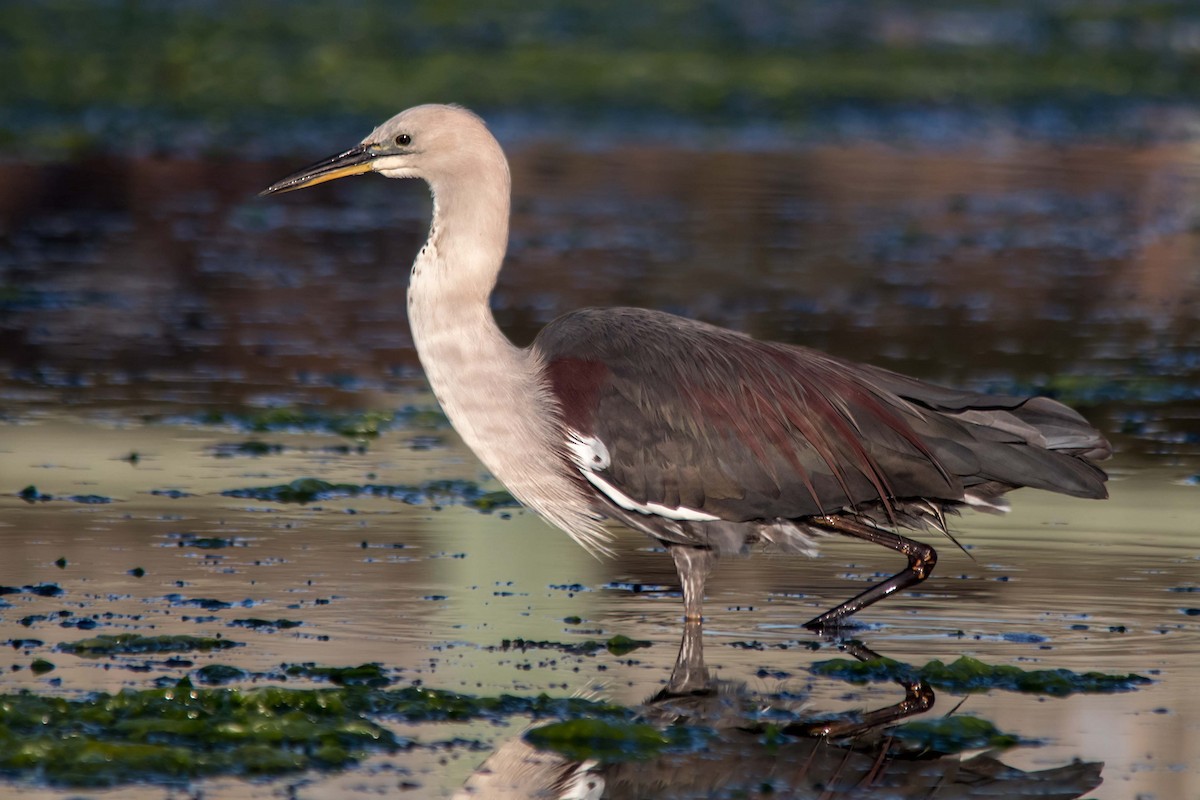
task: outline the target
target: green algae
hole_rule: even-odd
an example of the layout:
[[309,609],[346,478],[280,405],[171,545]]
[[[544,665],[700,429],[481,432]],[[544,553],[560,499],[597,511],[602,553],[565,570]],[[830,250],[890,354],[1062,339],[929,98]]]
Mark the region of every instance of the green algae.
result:
[[179,547],[192,547],[200,549],[221,549],[235,545],[235,540],[231,538],[213,537],[187,537],[179,542]]
[[575,697],[558,698],[543,694],[532,696],[503,695],[495,696],[475,696],[421,686],[409,686],[398,689],[363,691],[362,695],[372,712],[396,717],[412,722],[468,721],[474,719],[502,719],[519,715],[537,719],[550,717],[562,719],[592,718],[626,720],[633,718],[634,711],[622,706]]
[[42,583],[40,584],[28,584],[20,587],[0,585],[0,596],[10,594],[30,594],[42,597],[55,597],[63,595],[66,592],[56,584],[50,583]]
[[393,751],[409,744],[353,709],[334,691],[290,689],[267,687],[240,690],[196,688],[185,680],[172,688],[100,694],[81,701],[23,693],[0,696],[0,774],[35,776],[52,784],[75,786],[110,786],[131,782],[175,782],[216,774],[248,776],[280,774],[314,768],[330,769],[348,766],[373,752]]
[[[790,727],[773,723],[763,723],[747,718],[744,724],[728,729],[716,729],[692,722],[664,727],[650,724],[639,718],[596,715],[565,720],[534,728],[526,732],[524,739],[538,749],[551,750],[580,761],[594,759],[607,763],[654,759],[667,752],[695,752],[705,750],[715,742],[731,733],[756,735],[761,746],[769,748],[783,746],[796,738]],[[888,728],[888,739],[897,743],[902,749],[924,753],[953,754],[981,748],[998,749],[1038,742],[1002,732],[992,722],[969,716],[949,716],[931,720],[920,720]],[[813,734],[805,732],[800,738],[811,738]]]
[[124,655],[136,655],[152,653],[173,653],[220,650],[242,646],[241,643],[219,638],[184,635],[166,635],[148,636],[130,633],[131,634],[103,635],[72,642],[58,644],[57,649],[62,652],[84,657],[100,657]]
[[[270,686],[230,688],[196,687],[187,678],[168,687],[96,694],[81,700],[24,692],[0,696],[0,775],[34,778],[55,785],[98,788],[133,782],[174,784],[209,775],[254,776],[345,768],[372,754],[440,744],[401,739],[380,724],[388,719],[417,723],[463,722],[477,719],[506,720],[516,716],[555,721],[532,728],[523,736],[531,745],[576,759],[598,759],[607,763],[652,759],[667,753],[702,752],[721,733],[700,724],[657,726],[644,721],[635,709],[573,697],[477,696],[413,685],[392,689],[346,680],[338,687],[301,689]],[[952,753],[1026,743],[1000,731],[988,721],[968,716],[905,723],[891,730],[894,740],[916,750]],[[257,675],[229,665],[210,665],[192,673],[206,683],[303,676],[384,674],[379,664],[334,669],[307,664],[272,675]],[[781,743],[790,737],[769,725],[766,736]],[[757,728],[749,718],[742,732]]]
[[29,504],[59,500],[91,505],[106,504],[113,502],[112,498],[100,495],[81,495],[59,496],[41,492],[33,485],[28,485],[15,494]]
[[28,485],[17,493],[17,496],[28,503],[32,503],[40,501],[49,501],[53,497],[42,493],[33,485]]
[[288,666],[284,671],[288,677],[302,677],[320,680],[327,680],[339,686],[361,686],[378,687],[388,685],[394,681],[387,672],[379,663],[369,663],[351,667],[337,667],[323,666],[307,663]]
[[311,477],[297,478],[288,484],[260,487],[249,487],[222,491],[223,496],[272,502],[305,504],[319,501],[363,497],[379,497],[398,500],[411,505],[430,503],[456,503],[475,508],[486,513],[497,508],[519,505],[511,495],[503,491],[483,491],[476,482],[465,480],[435,480],[416,485],[352,484],[334,483]]
[[[448,419],[437,409],[407,406],[396,410],[382,411],[330,412],[312,409],[282,407],[243,412],[212,411],[190,418],[191,422],[207,425],[229,426],[251,433],[303,432],[308,433],[329,433],[360,441],[376,438],[384,432],[395,429],[410,429],[428,431],[449,428]],[[216,455],[266,455],[280,452],[282,446],[253,440],[219,447]]]
[[316,501],[345,497],[355,497],[363,493],[364,487],[351,484],[335,484],[315,478],[298,478],[287,484],[263,487],[252,487],[223,491],[222,496],[278,502],[304,504]]
[[652,643],[646,640],[635,640],[623,635],[619,634],[615,635],[605,642],[605,648],[614,655],[624,655],[637,649],[650,647]]
[[1030,743],[1015,735],[1003,733],[991,721],[969,716],[948,716],[935,719],[913,721],[899,725],[890,730],[890,735],[908,745],[945,754],[956,753],[983,748],[1004,748]]
[[213,598],[201,598],[203,597],[189,598],[177,593],[171,593],[164,596],[164,599],[174,606],[185,607],[197,607],[209,611],[217,611],[233,607],[233,603]]
[[195,676],[199,682],[209,685],[221,685],[247,679],[251,675],[246,670],[229,665],[219,664],[210,664],[195,670]]
[[603,644],[594,640],[588,640],[581,642],[569,643],[545,640],[528,640],[521,638],[502,640],[499,647],[501,651],[516,650],[523,652],[531,650],[554,650],[573,655],[591,655],[604,648]]
[[231,626],[251,628],[251,629],[284,630],[295,628],[303,625],[302,621],[290,620],[283,618],[272,620],[257,618],[232,619],[228,624]]
[[911,682],[923,681],[935,688],[961,693],[985,692],[997,689],[1027,693],[1063,697],[1078,693],[1107,693],[1129,691],[1150,683],[1150,679],[1135,674],[1113,675],[1097,672],[1077,673],[1067,669],[1026,670],[1010,665],[990,665],[969,656],[963,656],[949,665],[935,659],[920,668],[884,657],[861,661],[846,659],[833,659],[812,664],[810,671],[818,675],[837,678],[857,683],[892,681]]
[[99,505],[113,503],[113,498],[101,495],[88,494],[86,495],[73,495],[57,498],[71,502],[89,505]]
[[580,718],[553,723],[529,730],[524,735],[525,740],[539,749],[551,750],[577,760],[597,759],[607,762],[653,759],[668,751],[676,752],[700,749],[715,734],[709,729],[692,726],[672,726],[664,729],[639,721],[596,718]]
[[[416,722],[466,721],[480,718],[502,720],[517,715],[536,718],[585,719],[613,725],[612,739],[625,729],[625,744],[616,748],[619,752],[645,742],[654,747],[678,746],[679,735],[654,736],[639,726],[631,734],[625,725],[634,713],[623,707],[576,698],[497,696],[474,696],[416,686],[387,690],[364,685],[298,689],[275,686],[220,688],[196,687],[187,678],[169,687],[96,694],[79,700],[25,692],[0,696],[0,775],[35,778],[55,785],[98,787],[134,782],[171,784],[211,775],[249,776],[274,775],[310,769],[330,770],[347,767],[369,755],[422,745],[395,735],[376,722],[381,717]],[[251,677],[245,670],[225,665],[211,665],[196,671],[196,677],[213,682]]]
[[591,655],[603,650],[618,656],[624,655],[634,650],[651,646],[652,642],[645,640],[635,640],[620,634],[618,634],[603,642],[589,639],[582,642],[569,643],[541,640],[528,640],[521,638],[501,640],[500,650],[554,650],[573,655]]
[[221,443],[212,448],[213,456],[219,458],[229,458],[241,456],[252,457],[258,457],[281,454],[285,448],[281,444],[265,442],[255,439],[241,442]]
[[182,547],[192,547],[200,549],[219,549],[246,544],[236,537],[203,536],[190,532],[173,532],[166,535],[168,539],[176,540],[177,546]]
[[436,431],[450,428],[449,420],[441,409],[432,407],[406,406],[392,412],[392,419],[394,424],[406,429],[426,431]]
[[519,504],[511,494],[503,489],[484,493],[478,497],[466,500],[464,504],[468,507],[473,508],[485,513],[489,513],[494,510],[519,506]]
[[332,433],[354,439],[374,438],[391,426],[394,416],[387,412],[368,411],[342,414],[290,408],[270,408],[243,414],[213,413],[201,418],[204,423],[232,425],[256,433],[287,431],[322,432]]

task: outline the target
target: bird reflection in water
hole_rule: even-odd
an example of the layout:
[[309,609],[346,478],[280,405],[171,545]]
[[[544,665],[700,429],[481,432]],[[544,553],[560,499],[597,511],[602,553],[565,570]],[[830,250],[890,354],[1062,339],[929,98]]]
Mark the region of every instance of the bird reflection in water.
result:
[[[523,735],[503,743],[476,771],[454,797],[496,800],[613,800],[782,797],[830,800],[943,798],[1031,798],[1063,800],[1080,797],[1100,785],[1103,763],[1078,761],[1032,772],[1005,765],[991,751],[968,756],[902,740],[891,734],[902,719],[931,710],[936,695],[924,681],[900,682],[905,698],[892,705],[859,713],[831,715],[799,710],[780,697],[755,694],[743,683],[714,680],[705,667],[699,621],[688,621],[667,687],[637,708],[639,721],[661,728],[697,727],[712,733],[703,749],[610,761],[600,758],[575,758],[533,746]],[[860,643],[840,642],[841,648],[862,661],[878,656]]]

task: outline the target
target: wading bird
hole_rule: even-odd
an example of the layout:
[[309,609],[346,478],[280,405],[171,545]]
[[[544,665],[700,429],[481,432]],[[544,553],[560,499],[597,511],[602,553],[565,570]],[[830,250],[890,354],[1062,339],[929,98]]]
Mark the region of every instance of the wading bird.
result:
[[812,554],[820,534],[838,533],[883,545],[908,557],[906,569],[807,623],[813,629],[832,627],[873,602],[926,579],[937,560],[934,548],[899,534],[900,529],[948,531],[944,513],[964,507],[1004,509],[1003,494],[1018,487],[1033,487],[1080,497],[1104,498],[1106,474],[1092,463],[1111,454],[1107,441],[1076,412],[1050,398],[993,396],[949,389],[798,346],[773,343],[667,313],[631,308],[589,308],[568,313],[547,325],[528,349],[515,347],[497,327],[488,303],[506,252],[510,217],[510,174],[505,154],[480,118],[459,106],[423,105],[400,113],[373,131],[359,145],[280,180],[262,193],[271,195],[371,171],[393,178],[426,180],[434,199],[431,229],[413,264],[407,300],[413,340],[434,394],[462,439],[516,498],[594,552],[607,551],[606,519],[617,520],[660,541],[675,559],[688,619],[700,619],[705,579],[719,555],[744,552],[757,542]]

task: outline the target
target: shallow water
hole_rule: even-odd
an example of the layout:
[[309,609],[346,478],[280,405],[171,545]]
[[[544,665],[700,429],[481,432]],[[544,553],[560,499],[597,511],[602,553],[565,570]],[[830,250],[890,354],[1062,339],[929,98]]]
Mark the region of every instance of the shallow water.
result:
[[[25,640],[0,659],[0,690],[70,695],[137,687],[217,662],[268,674],[282,663],[385,664],[401,681],[481,695],[589,692],[634,707],[664,686],[680,643],[680,604],[669,559],[631,532],[621,536],[616,560],[597,561],[529,515],[506,507],[485,514],[440,496],[418,503],[364,496],[297,505],[221,494],[311,477],[335,483],[420,485],[436,479],[466,479],[497,489],[436,415],[405,416],[375,439],[293,429],[252,431],[229,414],[279,407],[314,409],[318,420],[348,411],[430,407],[403,318],[404,269],[428,223],[423,189],[375,180],[348,181],[271,202],[252,193],[294,166],[146,160],[70,166],[0,165],[2,384],[0,586],[59,585],[61,596],[18,592],[0,597],[0,641]],[[629,147],[577,153],[556,142],[514,142],[515,211],[512,258],[496,297],[497,316],[519,342],[560,311],[581,305],[632,304],[664,308],[950,383],[1001,391],[1045,389],[1080,407],[1117,444],[1110,501],[1098,503],[1020,491],[1008,516],[965,515],[954,527],[967,554],[944,542],[934,579],[863,613],[858,637],[880,654],[916,665],[971,655],[995,664],[1146,675],[1154,682],[1130,692],[1057,698],[996,690],[968,696],[958,710],[1032,741],[997,756],[1022,771],[1102,761],[1104,784],[1086,797],[1194,797],[1200,785],[1200,542],[1195,531],[1200,500],[1200,272],[1197,268],[1197,185],[1192,145],[1050,147],[1006,140],[955,153],[845,145],[794,152],[702,152]],[[798,625],[900,565],[884,550],[830,539],[818,560],[771,555],[723,563],[710,584],[704,639],[708,667],[766,704],[786,695],[812,714],[887,707],[904,696],[895,684],[852,685],[807,671],[839,650]],[[520,737],[526,718],[453,723],[385,723],[429,746],[371,757],[354,769],[247,782],[225,777],[196,784],[217,797],[344,797],[404,789],[412,796],[450,796],[495,749]],[[58,643],[119,632],[215,634],[243,644],[219,653],[89,660],[53,650]],[[502,647],[506,639],[573,643],[620,634],[652,645],[623,655]],[[84,794],[157,798],[177,789],[143,785]],[[80,794],[25,781],[2,790],[56,798]],[[230,624],[241,618],[300,621],[294,629],[255,629]],[[962,697],[942,690],[928,718],[950,713]],[[248,439],[272,444],[264,456],[237,455]],[[16,495],[27,485],[54,499],[29,502]],[[55,663],[53,672],[33,673],[35,657]],[[204,536],[225,539],[229,547],[195,546]]]

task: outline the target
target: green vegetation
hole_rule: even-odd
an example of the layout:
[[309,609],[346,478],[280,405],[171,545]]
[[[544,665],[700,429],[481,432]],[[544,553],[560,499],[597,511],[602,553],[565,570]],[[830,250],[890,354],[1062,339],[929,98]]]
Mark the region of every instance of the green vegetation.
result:
[[51,496],[43,494],[37,490],[36,486],[30,484],[18,492],[17,496],[29,503],[40,501],[47,501],[52,499]]
[[951,716],[908,722],[891,729],[890,734],[902,742],[924,749],[942,753],[957,753],[978,748],[1006,748],[1023,743],[1019,737],[999,731],[994,724],[986,720],[967,716]]
[[[575,698],[478,697],[417,687],[385,691],[361,685],[316,689],[296,689],[274,686],[246,688],[201,688],[186,679],[169,688],[105,693],[78,700],[24,693],[0,695],[0,775],[30,776],[59,785],[97,787],[134,782],[169,783],[211,775],[262,776],[312,769],[334,769],[348,766],[374,752],[389,752],[418,745],[393,734],[373,719],[384,715],[414,722],[463,721],[482,717],[500,719],[512,716],[575,718],[584,716],[617,722],[630,718],[630,710]],[[247,673],[234,667],[212,665],[196,671],[206,682],[219,683]],[[628,747],[643,739],[653,744],[654,737],[637,725],[637,735],[626,734]]]
[[552,717],[563,718],[596,717],[607,719],[630,719],[634,713],[625,707],[573,697],[567,698],[554,698],[544,694],[533,697],[502,695],[495,697],[479,697],[423,687],[410,686],[401,689],[366,692],[362,695],[370,709],[377,713],[397,716],[408,721],[462,721],[480,718],[503,718],[518,715],[540,718]]
[[437,503],[456,503],[475,508],[486,513],[498,508],[518,506],[517,502],[505,491],[484,491],[471,480],[433,480],[416,486],[371,484],[337,484],[310,477],[296,479],[287,484],[262,487],[249,487],[222,491],[224,496],[282,503],[306,503],[364,496],[391,498],[410,504]]
[[564,721],[532,729],[525,734],[525,739],[536,747],[555,751],[577,760],[598,759],[607,762],[653,759],[668,751],[698,750],[714,735],[710,729],[687,726],[674,726],[663,729],[649,724],[628,720],[614,720],[598,718],[587,718]]
[[[888,9],[908,34],[893,36],[855,2],[738,4],[619,0],[613,3],[547,0],[497,5],[475,0],[356,3],[350,11],[336,3],[268,0],[249,7],[226,0],[198,4],[104,3],[93,0],[19,0],[0,5],[4,45],[0,50],[0,105],[28,113],[3,115],[0,146],[71,152],[95,144],[102,131],[70,121],[90,107],[141,113],[147,121],[202,119],[208,132],[234,144],[248,127],[263,130],[282,113],[312,117],[355,116],[375,120],[413,103],[450,99],[486,110],[509,109],[577,115],[629,111],[730,119],[746,114],[801,120],[812,106],[850,101],[872,103],[1018,103],[1050,97],[1070,100],[1123,97],[1196,98],[1200,55],[1170,38],[1173,24],[1195,22],[1195,11],[1177,3],[1022,3],[1006,5],[1005,23],[995,24],[996,3],[896,3]],[[130,141],[102,141],[104,145],[128,148]]]
[[38,491],[35,485],[29,485],[18,492],[16,496],[31,504],[38,502],[48,502],[54,500],[62,500],[84,504],[106,504],[112,502],[112,498],[98,495],[86,495],[56,496]]
[[269,620],[258,618],[233,619],[229,624],[231,626],[243,627],[255,629],[267,629],[284,630],[299,627],[304,624],[300,621],[284,619]]
[[35,674],[41,675],[54,670],[56,666],[54,663],[44,659],[38,658],[33,661],[30,666],[31,671]]
[[264,442],[259,440],[248,440],[241,442],[217,444],[213,449],[213,456],[220,458],[228,458],[240,456],[259,457],[280,454],[284,449],[281,444]]
[[0,585],[0,595],[25,593],[43,597],[56,597],[64,594],[64,590],[56,584],[50,583],[44,583],[33,585],[25,585],[20,587]]
[[[557,722],[529,730],[523,738],[538,748],[556,751],[578,761],[593,759],[608,762],[654,759],[668,752],[700,751],[735,731],[734,736],[757,732],[763,747],[782,746],[795,737],[787,727],[746,719],[744,725],[729,729],[716,729],[694,724],[675,724],[664,728],[648,724],[633,718],[590,716]],[[943,755],[983,748],[1002,748],[1035,743],[1001,731],[989,721],[967,716],[954,716],[910,722],[888,729],[888,739],[897,743],[903,751]]]
[[493,696],[477,696],[417,686],[386,690],[359,685],[321,692],[337,692],[347,707],[367,713],[394,716],[412,722],[464,721],[482,718],[502,718],[519,715],[537,718],[555,717],[559,718],[596,717],[608,719],[626,719],[632,716],[632,710],[620,706],[577,698],[554,698],[544,694],[532,697],[505,695]]
[[463,504],[487,514],[496,509],[516,507],[520,505],[511,494],[504,490],[494,490],[496,491],[485,492],[478,496],[466,500]]
[[179,547],[192,547],[200,549],[222,549],[227,547],[234,546],[236,540],[230,538],[212,537],[184,536],[179,542]]
[[[578,759],[597,759],[608,762],[653,759],[666,753],[699,752],[724,733],[703,725],[674,724],[663,727],[642,721],[636,709],[572,697],[475,696],[423,687],[383,688],[388,671],[376,663],[340,669],[305,664],[284,666],[281,672],[257,675],[229,665],[209,665],[194,671],[194,678],[209,686],[199,687],[186,678],[169,687],[96,694],[79,700],[24,692],[0,696],[0,776],[31,777],[57,785],[96,787],[135,782],[174,783],[210,775],[257,776],[350,766],[370,754],[424,746],[421,741],[402,739],[380,724],[388,719],[416,723],[460,722],[481,719],[502,721],[517,717],[556,720],[529,730],[524,736],[532,745]],[[1018,738],[1000,733],[990,722],[968,716],[906,723],[893,730],[895,738],[910,748],[946,753],[1021,743]],[[270,686],[219,688],[215,685],[247,679],[276,681],[303,678],[331,679],[337,687],[297,688]],[[763,729],[756,706],[735,735]],[[782,744],[791,736],[771,723],[764,728],[767,741]]]
[[[199,415],[192,420],[200,424],[230,426],[244,431],[256,433],[281,432],[307,432],[330,433],[359,441],[376,438],[383,432],[398,428],[422,430],[435,430],[448,427],[449,423],[439,410],[409,406],[393,411],[332,412],[313,409],[284,407],[237,412],[213,411]],[[279,452],[280,446],[252,440],[218,449],[217,455],[262,455]]]
[[541,640],[509,639],[502,640],[500,650],[555,650],[574,655],[591,655],[602,650],[606,650],[615,656],[621,656],[640,648],[650,647],[652,643],[646,640],[635,640],[618,633],[606,641],[600,642],[590,639],[582,642],[568,643]]
[[209,664],[196,670],[195,674],[198,681],[204,684],[213,685],[221,685],[246,679],[250,675],[246,670],[228,665],[218,664]]
[[606,649],[614,655],[620,656],[641,648],[650,647],[652,643],[646,640],[634,640],[624,635],[618,634],[610,638],[605,644]]
[[193,688],[186,680],[173,688],[102,694],[86,700],[69,700],[26,693],[0,696],[0,773],[36,775],[52,783],[76,786],[108,786],[130,782],[168,782],[217,774],[270,775],[307,769],[343,767],[374,751],[392,751],[406,743],[347,705],[336,692],[269,687],[241,690]]
[[184,635],[168,635],[148,636],[132,633],[127,634],[103,635],[58,645],[57,649],[62,652],[84,657],[98,657],[154,653],[208,651],[239,647],[241,643],[225,639]]
[[379,687],[387,685],[392,682],[385,669],[377,663],[369,663],[353,667],[332,667],[309,664],[300,664],[288,666],[285,670],[286,675],[293,677],[303,677],[329,681],[340,686],[360,686]]
[[1025,670],[1011,665],[990,665],[966,655],[948,665],[935,659],[920,668],[885,658],[867,660],[835,659],[815,663],[810,669],[815,674],[859,683],[889,681],[917,682],[924,681],[932,687],[960,693],[984,692],[996,689],[1062,697],[1078,693],[1105,693],[1129,691],[1152,681],[1136,674],[1112,675],[1096,672],[1078,673],[1064,669],[1042,670]]

